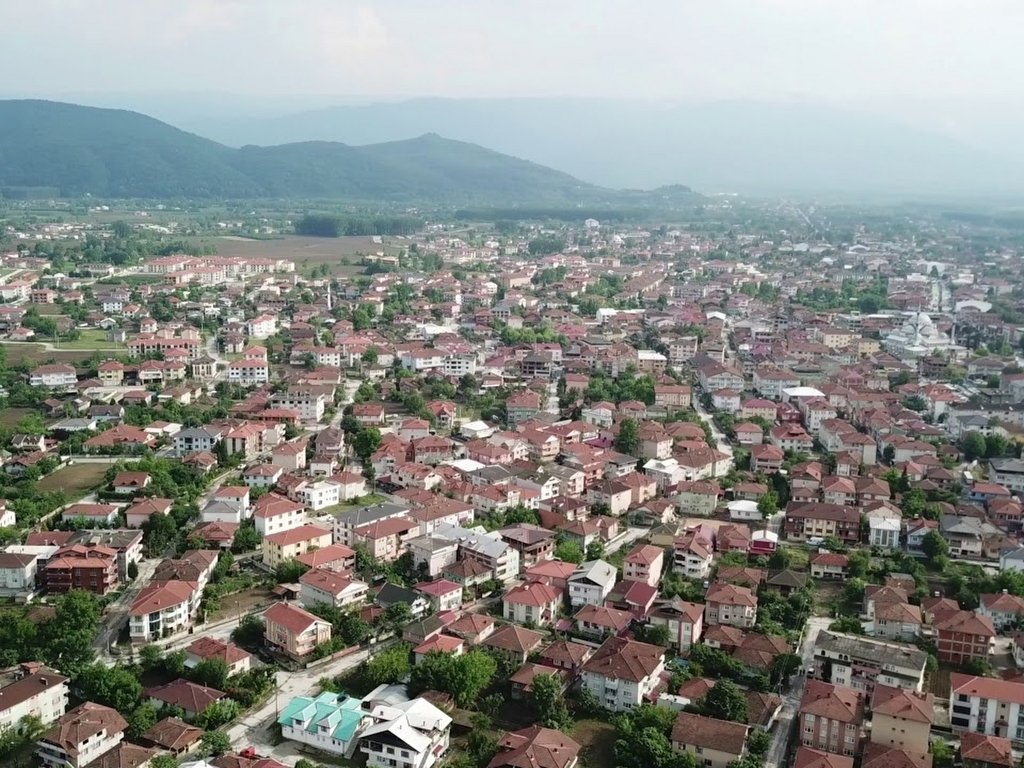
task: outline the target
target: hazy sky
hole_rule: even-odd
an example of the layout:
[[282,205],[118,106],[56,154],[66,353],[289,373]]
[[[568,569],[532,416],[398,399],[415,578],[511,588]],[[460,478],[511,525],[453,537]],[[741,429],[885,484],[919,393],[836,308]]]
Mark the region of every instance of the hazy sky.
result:
[[164,0],[0,0],[0,29],[6,31],[0,53],[5,93],[56,98],[68,93],[200,91],[246,94],[292,94],[338,98],[357,96],[603,96],[658,98],[822,98],[850,102],[897,97],[1010,96],[1024,92],[1023,1],[1015,0]]

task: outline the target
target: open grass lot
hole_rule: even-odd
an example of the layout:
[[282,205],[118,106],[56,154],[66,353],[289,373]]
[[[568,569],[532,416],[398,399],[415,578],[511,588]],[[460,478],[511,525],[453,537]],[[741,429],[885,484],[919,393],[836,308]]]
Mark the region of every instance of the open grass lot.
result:
[[115,343],[107,340],[105,331],[101,329],[85,329],[79,331],[79,338],[73,341],[60,341],[60,348],[74,350],[83,349],[94,350],[98,349],[109,350],[125,350],[127,346],[123,343]]
[[47,351],[42,344],[28,343],[3,343],[8,362],[14,364],[24,362],[31,365],[35,365],[47,361],[52,360],[65,363],[76,364],[88,359],[93,353],[94,349],[64,349]]
[[36,411],[31,408],[7,408],[0,412],[0,426],[7,427],[13,427],[25,416]]
[[64,490],[69,499],[75,499],[97,488],[100,484],[109,466],[105,463],[78,463],[73,465],[63,467],[39,480],[36,484],[37,488],[43,491]]
[[614,768],[615,762],[614,754],[615,734],[615,727],[610,723],[591,719],[578,721],[569,735],[582,747],[580,755],[581,763],[588,768]]

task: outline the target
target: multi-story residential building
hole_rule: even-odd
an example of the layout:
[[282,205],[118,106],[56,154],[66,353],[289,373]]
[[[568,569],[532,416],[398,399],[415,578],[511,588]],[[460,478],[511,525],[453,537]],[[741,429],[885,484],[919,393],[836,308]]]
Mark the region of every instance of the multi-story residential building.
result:
[[228,381],[245,386],[257,385],[269,382],[269,363],[264,360],[249,360],[243,359],[232,361],[228,366]]
[[785,527],[786,537],[794,541],[805,541],[811,538],[822,538],[834,536],[845,542],[858,543],[860,535],[860,511],[853,507],[813,502],[805,503],[791,503],[787,506]]
[[958,756],[964,768],[1013,768],[1016,762],[1014,758],[1012,743],[1009,739],[1001,737],[968,731],[960,732],[960,746],[958,752]]
[[665,650],[661,647],[618,637],[609,637],[582,667],[582,685],[592,692],[605,708],[614,711],[625,711],[638,707],[658,684],[665,665]]
[[705,622],[709,625],[725,624],[741,628],[753,627],[756,621],[758,599],[748,587],[716,582],[711,584],[705,596]]
[[673,570],[682,573],[688,578],[700,580],[707,579],[710,574],[713,562],[713,547],[712,543],[703,538],[691,533],[675,541],[674,548]]
[[417,537],[420,532],[420,523],[407,515],[385,518],[357,527],[353,532],[353,543],[366,546],[372,556],[381,561],[390,562],[403,555],[407,550],[407,542]]
[[579,564],[572,575],[568,579],[568,592],[570,603],[574,608],[587,604],[602,605],[616,584],[617,572],[615,567],[602,560],[594,560]]
[[991,620],[993,626],[997,632],[1003,632],[1016,625],[1019,620],[1024,616],[1024,598],[1010,594],[1004,589],[1001,593],[980,595],[977,613]]
[[870,736],[871,743],[922,753],[929,752],[929,738],[934,715],[934,695],[929,692],[920,692],[880,685],[875,687],[870,706],[872,722]]
[[362,700],[345,694],[323,692],[314,698],[302,696],[294,698],[286,705],[277,720],[281,727],[281,734],[285,739],[303,744],[323,752],[349,757],[356,747],[360,733],[372,720],[364,709]]
[[29,378],[29,385],[34,386],[60,388],[74,387],[77,383],[77,377],[74,367],[66,364],[48,364],[39,366],[31,371]]
[[471,560],[483,567],[494,578],[506,584],[518,578],[520,571],[519,553],[500,538],[497,532],[484,533],[444,523],[436,528],[433,535],[459,543],[459,560]]
[[201,593],[197,582],[177,581],[154,581],[142,589],[133,601],[128,613],[130,637],[133,643],[152,642],[185,630],[191,626],[198,611]]
[[1024,683],[1008,680],[955,673],[950,673],[950,721],[954,731],[970,731],[1009,739],[1019,746],[1024,743]]
[[50,669],[32,664],[23,664],[0,673],[0,732],[8,727],[16,728],[22,719],[27,716],[39,717],[43,725],[48,725],[63,716],[67,710],[68,698],[68,679]]
[[279,602],[272,605],[264,614],[265,631],[264,635],[266,642],[293,659],[302,659],[307,657],[315,648],[331,639],[331,624],[292,603],[286,602]]
[[652,625],[663,625],[668,627],[671,647],[679,650],[680,653],[686,653],[702,637],[704,626],[704,604],[687,602],[677,598],[656,603],[648,615],[648,619]]
[[664,561],[664,552],[662,548],[644,544],[637,544],[626,556],[623,561],[623,579],[627,581],[637,581],[646,583],[653,587],[657,586],[660,580]]
[[672,729],[671,740],[672,749],[677,752],[688,752],[696,756],[696,764],[705,768],[724,768],[742,759],[746,752],[746,741],[749,727],[744,723],[733,722],[704,716],[690,712],[680,712]]
[[13,596],[19,593],[35,591],[36,587],[38,564],[39,559],[36,554],[8,552],[1,552],[0,557],[0,595]]
[[554,532],[536,525],[525,523],[521,523],[498,530],[503,540],[518,551],[521,568],[528,568],[543,560],[551,559],[553,555],[555,536]]
[[810,673],[811,677],[838,685],[865,691],[870,694],[877,684],[917,691],[923,690],[927,654],[916,647],[851,635],[823,631],[818,634],[814,650],[814,666]]
[[185,663],[186,668],[192,669],[205,660],[217,658],[225,662],[230,675],[240,674],[250,669],[252,657],[249,653],[230,642],[211,637],[202,637],[191,643],[186,649],[187,654]]
[[934,623],[938,658],[944,661],[961,664],[971,659],[987,660],[992,652],[993,643],[996,633],[990,618],[970,611],[963,610],[937,617]]
[[552,587],[542,582],[526,582],[507,591],[503,597],[503,615],[508,621],[539,626],[547,626],[553,623],[558,616],[558,610],[562,597],[561,593]]
[[300,387],[292,386],[287,391],[275,393],[271,398],[272,407],[289,409],[298,413],[299,419],[304,422],[317,423],[321,420],[328,403],[324,393],[307,387]]
[[182,429],[174,435],[174,448],[177,456],[184,456],[190,453],[198,451],[212,452],[225,432],[224,428],[207,426],[202,427]]
[[271,568],[275,568],[282,563],[311,551],[329,546],[332,542],[332,533],[330,529],[310,524],[306,524],[276,533],[264,537],[262,557],[264,563]]
[[306,521],[305,513],[303,504],[286,498],[276,493],[271,492],[265,494],[258,499],[253,506],[253,517],[256,530],[264,537],[292,529],[303,525]]
[[48,592],[59,594],[75,589],[83,589],[102,596],[119,584],[116,550],[101,545],[91,546],[80,544],[74,544],[60,548],[43,568],[43,575]]
[[121,743],[128,722],[114,709],[91,702],[85,702],[59,718],[54,726],[40,737],[35,755],[49,768],[81,768],[114,749]]
[[366,764],[368,768],[394,768],[399,765],[405,768],[431,768],[443,759],[448,748],[452,718],[426,700],[417,698],[399,703],[386,702],[368,708],[373,723],[360,732],[360,751],[367,755]]
[[991,482],[1002,486],[1016,494],[1024,493],[1024,460],[1013,458],[997,458],[989,461],[989,478]]
[[338,608],[361,605],[365,601],[368,591],[368,585],[356,579],[352,579],[328,568],[313,568],[302,575],[299,580],[301,588],[300,598],[303,606],[309,608],[317,604],[327,604]]
[[854,689],[809,679],[798,711],[801,743],[805,746],[827,752],[852,757],[860,751],[865,709],[865,693]]

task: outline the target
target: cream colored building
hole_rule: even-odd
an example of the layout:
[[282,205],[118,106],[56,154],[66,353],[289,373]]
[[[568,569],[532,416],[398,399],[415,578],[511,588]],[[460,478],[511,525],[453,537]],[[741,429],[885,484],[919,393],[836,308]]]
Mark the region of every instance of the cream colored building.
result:
[[308,524],[264,537],[263,545],[263,562],[271,568],[275,568],[282,563],[313,550],[326,547],[332,545],[332,533],[330,529]]

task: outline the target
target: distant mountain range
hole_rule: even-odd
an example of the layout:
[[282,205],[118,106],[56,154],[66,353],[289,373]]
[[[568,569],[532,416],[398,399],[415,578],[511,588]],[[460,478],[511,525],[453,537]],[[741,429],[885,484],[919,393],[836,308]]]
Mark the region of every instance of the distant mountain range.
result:
[[[431,133],[404,140],[356,146],[324,141],[307,141],[270,146],[231,147],[191,134],[139,113],[45,101],[15,100],[0,102],[0,189],[55,188],[64,196],[88,194],[101,197],[188,198],[309,198],[469,205],[537,203],[577,204],[623,200],[622,196],[547,167]],[[674,196],[697,197],[684,188],[672,190]],[[625,195],[641,203],[647,196]]]
[[268,118],[268,109],[235,117],[202,113],[183,100],[167,102],[160,114],[174,114],[176,121],[227,144],[274,144],[318,138],[354,144],[398,140],[432,132],[545,164],[608,188],[648,188],[682,182],[702,192],[735,192],[771,195],[817,193],[844,198],[865,195],[995,195],[1024,193],[1024,166],[1019,155],[996,149],[991,141],[970,142],[873,111],[850,110],[817,103],[704,102],[670,103],[601,99],[522,99],[423,99],[332,107]]

